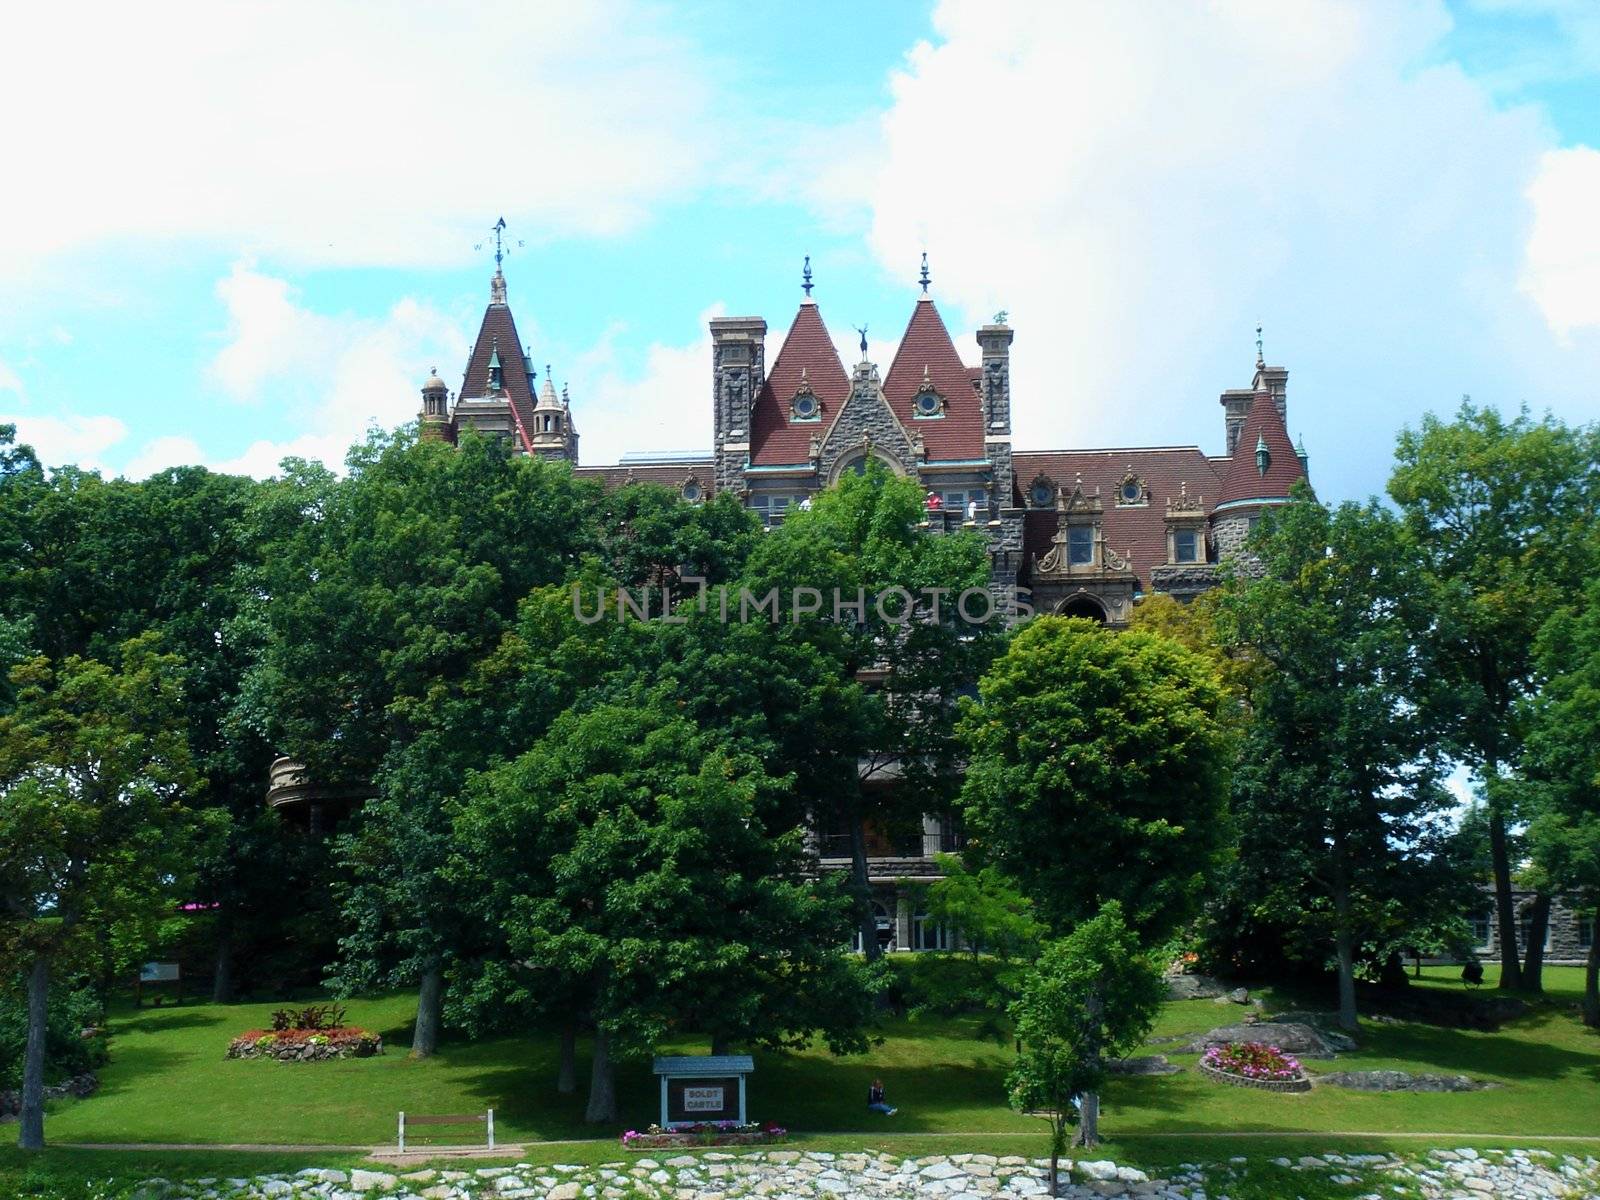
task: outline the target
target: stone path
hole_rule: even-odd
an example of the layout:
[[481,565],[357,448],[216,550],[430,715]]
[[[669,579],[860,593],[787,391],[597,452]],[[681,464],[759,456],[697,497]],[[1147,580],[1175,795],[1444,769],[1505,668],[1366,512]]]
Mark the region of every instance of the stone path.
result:
[[[266,1175],[247,1179],[147,1180],[133,1191],[134,1200],[601,1200],[830,1200],[834,1197],[897,1200],[939,1196],[953,1200],[1006,1200],[1047,1195],[1046,1160],[976,1154],[938,1155],[903,1159],[884,1154],[771,1150],[739,1154],[718,1152],[624,1159],[595,1166],[559,1165],[404,1171],[306,1169],[294,1175]],[[1269,1172],[1283,1180],[1288,1195],[1297,1179],[1315,1174],[1352,1190],[1362,1187],[1361,1200],[1482,1200],[1576,1200],[1600,1196],[1600,1160],[1539,1150],[1478,1151],[1437,1150],[1413,1156],[1339,1154],[1252,1160],[1237,1156],[1218,1164],[1185,1164],[1162,1179],[1104,1158],[1062,1163],[1071,1175],[1058,1194],[1083,1200],[1117,1197],[1155,1197],[1159,1200],[1226,1200],[1230,1183],[1258,1182]]]

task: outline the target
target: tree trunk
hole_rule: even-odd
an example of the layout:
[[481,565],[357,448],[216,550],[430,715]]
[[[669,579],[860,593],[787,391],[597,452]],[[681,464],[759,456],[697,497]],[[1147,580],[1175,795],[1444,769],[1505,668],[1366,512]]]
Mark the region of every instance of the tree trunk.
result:
[[1091,1149],[1099,1145],[1098,1128],[1099,1102],[1097,1092],[1084,1092],[1081,1097],[1080,1121],[1074,1143],[1077,1146]]
[[1067,1141],[1064,1124],[1064,1114],[1058,1113],[1052,1116],[1052,1132],[1049,1177],[1049,1190],[1052,1197],[1059,1195],[1059,1160]]
[[1582,1006],[1584,1024],[1592,1028],[1600,1028],[1600,906],[1596,906],[1592,916],[1591,942],[1586,961],[1584,996]]
[[27,989],[28,1018],[24,1059],[18,1147],[28,1150],[41,1150],[44,1146],[43,1098],[49,974],[48,960],[41,953],[35,958],[28,976]]
[[560,1056],[556,1088],[559,1094],[573,1094],[576,1090],[576,1049],[577,1031],[575,1025],[569,1024],[562,1028],[560,1038]]
[[1489,826],[1497,927],[1501,965],[1500,989],[1521,989],[1521,972],[1516,943],[1516,920],[1513,902],[1506,825],[1493,796],[1493,785],[1498,775],[1498,763],[1491,760],[1485,767],[1484,773],[1489,812]]
[[[1084,1042],[1084,1053],[1087,1066],[1092,1070],[1097,1069],[1100,1062],[1100,1044],[1104,1015],[1103,979],[1091,987],[1085,1002],[1085,1015],[1088,1032]],[[1099,1144],[1098,1131],[1098,1092],[1089,1091],[1082,1094],[1079,1126],[1074,1144],[1086,1148],[1094,1148]]]
[[232,950],[232,941],[231,932],[225,920],[219,931],[214,970],[212,1004],[230,1004],[234,1002],[234,985],[231,960]]
[[725,1033],[719,1032],[713,1034],[711,1042],[711,1055],[716,1056],[725,1056],[732,1053],[732,1038]]
[[872,908],[866,849],[865,817],[858,806],[851,814],[850,831],[853,887],[858,897],[860,930],[864,954],[868,962],[874,962],[881,956],[875,915]]
[[1551,896],[1540,893],[1536,896],[1530,908],[1529,930],[1522,976],[1522,989],[1534,993],[1542,993],[1542,969],[1552,901]]
[[438,965],[434,965],[424,972],[420,980],[417,1016],[414,1029],[413,1043],[410,1056],[418,1059],[432,1056],[436,1052],[440,1025],[443,993],[442,971]]
[[1335,932],[1338,969],[1338,983],[1339,1025],[1346,1031],[1355,1032],[1359,1029],[1354,984],[1353,939],[1350,914],[1350,899],[1348,886],[1341,882],[1335,885],[1333,898],[1336,924]]
[[584,1120],[589,1123],[614,1123],[617,1118],[614,1071],[609,1052],[608,1036],[603,1029],[597,1029],[595,1036],[589,1097]]

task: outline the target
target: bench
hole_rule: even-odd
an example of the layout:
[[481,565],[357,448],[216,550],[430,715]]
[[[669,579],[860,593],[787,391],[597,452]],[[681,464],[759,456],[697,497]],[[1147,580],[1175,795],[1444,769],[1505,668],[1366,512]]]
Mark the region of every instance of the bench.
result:
[[486,1149],[495,1149],[494,1110],[490,1108],[483,1114],[449,1115],[409,1115],[403,1111],[398,1113],[398,1152],[406,1152],[406,1136],[408,1126],[424,1126],[428,1125],[453,1126],[473,1124],[484,1124],[486,1133]]

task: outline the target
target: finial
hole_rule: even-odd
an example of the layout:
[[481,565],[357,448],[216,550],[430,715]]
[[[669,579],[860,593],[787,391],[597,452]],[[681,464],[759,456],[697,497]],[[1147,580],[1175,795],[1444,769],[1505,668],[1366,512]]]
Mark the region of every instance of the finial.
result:
[[561,394],[562,402],[564,408],[569,407],[568,383],[564,381]]
[[930,369],[928,364],[925,364],[922,382],[923,387],[927,388],[931,387]]
[[927,254],[924,250],[921,259],[920,286],[923,294],[926,295],[928,291],[930,279]]
[[1262,326],[1259,322],[1256,327],[1256,331],[1257,367],[1264,367],[1264,360]]
[[[505,282],[501,269],[504,257],[511,252],[504,238],[504,232],[507,226],[502,215],[490,229],[494,239],[496,270],[491,281],[491,303],[502,304],[506,302]],[[486,242],[475,243],[474,250],[481,250]],[[521,247],[524,243],[519,239],[514,245]]]
[[552,374],[550,363],[546,363],[546,374],[547,382],[551,380]]
[[807,299],[809,299],[813,285],[812,278],[812,271],[810,265],[810,256],[806,255],[804,259],[804,263],[802,275],[803,279],[803,290]]
[[868,327],[865,323],[862,327],[855,327],[860,337],[860,351],[863,362],[867,361],[868,351],[867,335]]

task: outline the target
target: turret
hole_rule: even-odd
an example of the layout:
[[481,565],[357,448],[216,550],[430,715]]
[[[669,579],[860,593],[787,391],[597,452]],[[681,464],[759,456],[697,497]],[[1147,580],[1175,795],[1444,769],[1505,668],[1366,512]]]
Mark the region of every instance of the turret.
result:
[[420,427],[420,437],[425,440],[454,441],[450,419],[447,386],[434,367],[421,389],[422,403],[419,415]]

